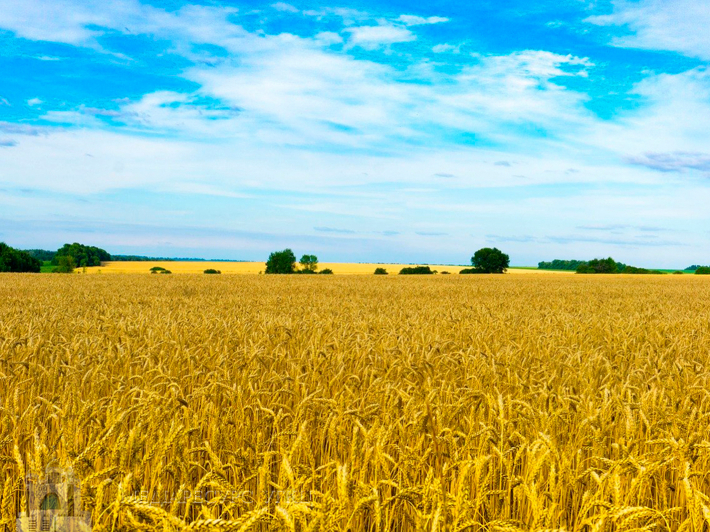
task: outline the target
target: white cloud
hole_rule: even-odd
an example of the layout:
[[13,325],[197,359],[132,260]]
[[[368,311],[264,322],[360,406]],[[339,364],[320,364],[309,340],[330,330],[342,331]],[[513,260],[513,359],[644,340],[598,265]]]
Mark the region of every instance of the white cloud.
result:
[[459,54],[460,52],[461,45],[443,44],[440,44],[433,46],[432,51],[435,53],[448,53]]
[[613,39],[612,43],[618,46],[656,50],[669,50],[705,59],[710,59],[710,11],[706,2],[695,0],[642,0],[633,2],[626,0],[613,0],[613,14],[590,17],[585,21],[602,26],[619,26],[628,28],[632,34]]
[[397,20],[402,23],[408,26],[423,25],[444,23],[449,21],[449,19],[444,17],[436,16],[424,17],[413,15],[401,15]]
[[376,26],[360,26],[347,29],[346,31],[350,33],[350,38],[348,42],[350,46],[357,46],[369,50],[393,44],[413,41],[417,38],[409,29],[391,25],[378,25]]
[[698,153],[707,153],[710,140],[707,125],[710,121],[710,72],[702,67],[678,74],[661,74],[650,76],[635,85],[633,92],[642,99],[643,105],[618,117],[615,121],[598,121],[587,131],[587,139],[590,144],[612,148],[622,160],[639,161],[647,154]]
[[5,0],[0,11],[0,28],[14,32],[17,36],[33,40],[58,42],[101,49],[96,40],[103,32],[101,27],[131,34],[149,34],[177,40],[184,39],[199,43],[210,42],[220,39],[239,37],[242,29],[226,20],[228,16],[237,12],[235,8],[223,8],[187,5],[175,12],[170,12],[141,3],[137,0],[114,0],[108,2],[73,0]]
[[294,13],[298,13],[299,11],[297,8],[290,4],[283,2],[278,2],[273,4],[270,6],[279,11],[286,12]]
[[[44,119],[73,128],[45,128],[39,133],[0,123],[4,146],[0,159],[5,184],[84,195],[131,189],[239,200],[254,186],[286,193],[307,190],[323,194],[323,201],[283,199],[283,208],[325,215],[352,217],[354,228],[368,219],[392,221],[392,229],[403,231],[419,218],[436,217],[447,234],[483,229],[488,221],[497,224],[501,211],[540,221],[552,236],[565,219],[588,225],[631,217],[650,224],[654,219],[692,221],[692,226],[703,226],[708,193],[696,174],[704,172],[708,159],[710,111],[710,75],[703,68],[676,75],[651,75],[633,89],[643,104],[610,120],[601,120],[586,108],[587,94],[563,87],[557,77],[584,76],[595,66],[585,58],[532,49],[504,55],[478,55],[476,63],[444,75],[428,60],[413,61],[408,69],[356,58],[347,52],[354,47],[372,50],[415,40],[414,18],[376,25],[363,13],[329,10],[308,14],[314,17],[342,17],[343,24],[358,24],[339,32],[321,32],[311,38],[250,32],[234,23],[234,10],[188,6],[172,13],[126,0],[88,7],[84,1],[56,0],[66,12],[39,21],[20,12],[38,13],[39,0],[7,0],[0,18],[0,26],[27,38],[52,39],[84,46],[96,46],[97,26],[172,39],[175,50],[188,56],[194,42],[223,46],[230,54],[211,66],[199,62],[182,74],[200,86],[193,94],[158,91],[108,110],[85,106],[46,113]],[[478,195],[478,189],[562,182],[609,186],[603,193],[497,202]],[[317,220],[307,227],[351,227],[341,219]],[[408,191],[377,193],[378,188],[407,183]],[[440,44],[433,51],[454,52],[453,45]],[[502,227],[499,235],[516,235],[514,227]],[[644,185],[622,193],[612,187]],[[565,245],[588,249],[590,244],[570,242]],[[657,197],[639,195],[639,190],[653,190]],[[347,37],[346,48],[330,49]],[[495,163],[516,160],[515,168]],[[437,193],[455,195],[436,199]]]
[[350,26],[357,23],[361,23],[372,18],[370,14],[362,11],[350,8],[342,8],[327,7],[323,8],[303,10],[302,14],[309,17],[312,17],[318,20],[335,17],[339,18],[345,26]]
[[38,98],[30,98],[32,99],[28,99],[26,103],[27,103],[28,106],[37,106],[42,104],[43,102],[44,101]]
[[319,44],[325,46],[329,46],[335,44],[339,44],[343,42],[343,38],[340,34],[333,32],[321,32],[315,35],[314,40]]

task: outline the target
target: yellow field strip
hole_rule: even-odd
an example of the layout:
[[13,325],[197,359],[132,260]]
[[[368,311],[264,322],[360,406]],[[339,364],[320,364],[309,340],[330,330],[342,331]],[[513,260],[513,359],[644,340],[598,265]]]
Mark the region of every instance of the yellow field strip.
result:
[[[169,270],[175,274],[200,274],[207,269],[215,269],[220,271],[224,274],[256,274],[263,273],[265,266],[264,262],[170,261],[147,261],[145,262],[108,262],[99,267],[86,268],[86,273],[142,273],[149,274],[152,267],[162,267]],[[384,268],[391,274],[396,274],[404,267],[409,265],[401,264],[347,263],[319,263],[319,270],[330,268],[336,274],[346,275],[365,274],[373,274],[376,268],[380,267]],[[553,272],[541,270],[523,269],[509,269],[508,274],[568,274],[573,272]],[[440,273],[444,271],[455,274],[465,267],[461,266],[437,265],[430,265],[432,269]],[[76,270],[82,273],[82,268]]]

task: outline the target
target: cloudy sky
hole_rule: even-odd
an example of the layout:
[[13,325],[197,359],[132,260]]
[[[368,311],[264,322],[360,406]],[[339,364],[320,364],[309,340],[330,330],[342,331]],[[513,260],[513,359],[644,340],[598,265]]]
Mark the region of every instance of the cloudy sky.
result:
[[710,4],[696,0],[479,0],[283,2],[91,0],[0,0],[0,239],[15,247],[56,249],[67,240],[97,245],[118,253],[262,260],[272,250],[291,246],[297,254],[312,252],[325,261],[466,262],[478,247],[496,246],[509,253],[513,264],[527,265],[550,259],[609,256],[641,266],[678,267],[710,261]]

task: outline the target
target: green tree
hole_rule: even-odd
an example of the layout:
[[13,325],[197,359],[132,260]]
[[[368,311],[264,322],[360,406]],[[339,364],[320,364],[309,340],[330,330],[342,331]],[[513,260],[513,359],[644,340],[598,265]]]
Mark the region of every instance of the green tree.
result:
[[280,251],[272,252],[267,260],[265,274],[291,274],[295,272],[296,257],[291,249],[287,249]]
[[702,275],[710,275],[710,267],[706,266],[701,266],[697,268],[696,267],[695,274]]
[[[623,269],[619,269],[619,273],[628,274],[664,274],[664,272],[644,268],[629,266],[631,265],[626,265]],[[618,268],[618,262],[617,265]]]
[[310,255],[304,254],[299,261],[303,270],[306,271],[315,272],[318,267],[318,258],[314,255]]
[[577,269],[575,273],[586,274],[614,274],[626,268],[626,265],[620,263],[616,263],[613,258],[610,257],[606,259],[594,259],[589,261],[585,264],[580,265]]
[[332,269],[328,268],[325,268],[318,273],[322,274],[331,275],[334,273]]
[[388,273],[386,269],[381,267],[379,267],[375,269],[374,274],[377,275],[387,275]]
[[73,257],[68,255],[66,255],[57,257],[57,265],[52,272],[59,273],[73,273],[76,266]]
[[[504,273],[509,266],[510,259],[508,255],[496,248],[482,248],[475,252],[474,256],[470,259],[474,270],[478,270],[475,272],[465,272],[468,273]],[[463,269],[460,273],[464,273]]]
[[37,249],[31,249],[27,250],[23,250],[31,256],[41,261],[41,262],[46,261],[51,261],[54,257],[56,252],[47,250]]
[[40,272],[41,266],[41,261],[31,256],[29,253],[12,248],[4,243],[0,242],[0,272],[36,273]]
[[103,249],[92,246],[88,246],[77,243],[69,244],[67,243],[58,250],[52,260],[52,264],[59,265],[59,258],[63,256],[71,256],[76,267],[100,266],[102,262],[111,261],[111,255]]
[[586,263],[586,261],[576,260],[566,260],[556,259],[554,260],[545,262],[545,261],[538,263],[538,269],[561,270],[575,270],[581,265]]

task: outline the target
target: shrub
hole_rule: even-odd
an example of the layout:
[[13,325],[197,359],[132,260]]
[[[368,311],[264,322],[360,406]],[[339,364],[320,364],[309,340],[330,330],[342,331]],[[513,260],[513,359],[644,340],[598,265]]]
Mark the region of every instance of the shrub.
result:
[[73,273],[76,266],[73,257],[69,256],[61,256],[57,258],[57,266],[53,270],[54,273]]
[[447,271],[446,271],[442,271],[441,274],[443,275],[447,275],[451,273]]
[[333,274],[333,270],[328,268],[326,268],[319,272],[321,274],[331,275]]
[[221,274],[221,272],[220,270],[212,269],[207,269],[202,273],[207,274]]
[[386,269],[381,267],[379,267],[375,269],[374,274],[377,275],[388,275],[388,273]]
[[434,273],[429,266],[418,266],[414,267],[405,267],[400,270],[399,275],[409,275],[416,274],[414,275],[425,274],[432,274]]
[[466,268],[459,271],[459,274],[482,274],[487,273],[477,268]]
[[620,273],[629,274],[663,274],[664,272],[642,268],[630,266],[626,266]]
[[159,266],[155,266],[151,268],[150,269],[151,273],[155,273],[163,271],[165,271],[165,268]]
[[682,271],[674,271],[673,274],[676,275],[684,275],[684,272]]

